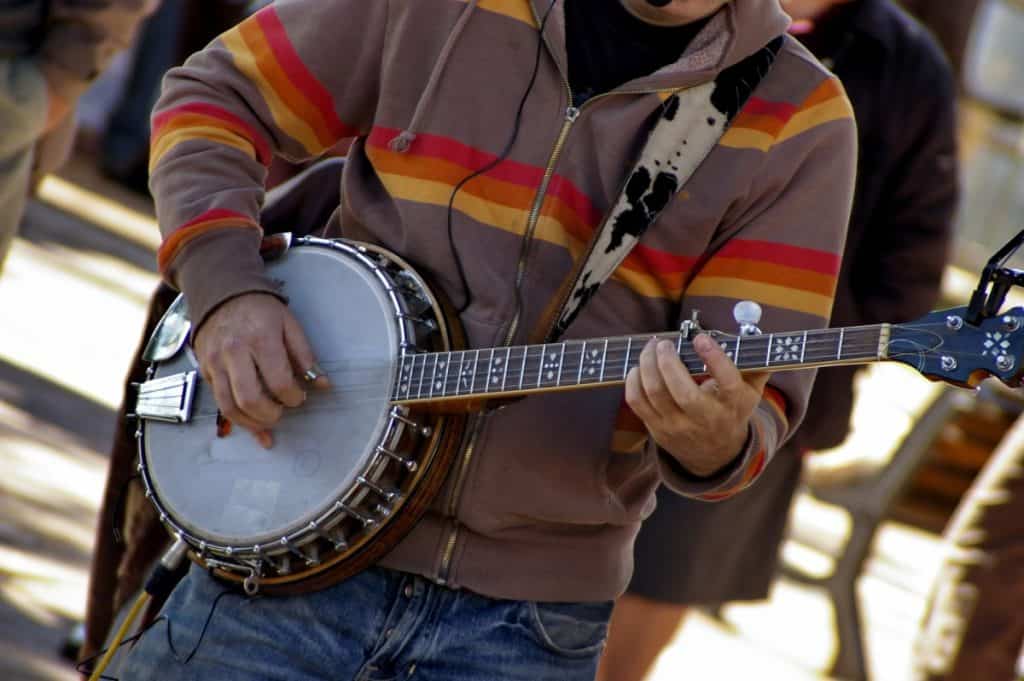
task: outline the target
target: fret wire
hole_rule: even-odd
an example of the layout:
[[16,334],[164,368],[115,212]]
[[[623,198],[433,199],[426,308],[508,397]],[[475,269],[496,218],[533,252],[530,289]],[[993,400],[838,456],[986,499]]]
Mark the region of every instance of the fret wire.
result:
[[609,340],[606,338],[604,341],[604,347],[599,376],[599,382],[604,382],[606,364],[608,348],[609,344]]
[[556,385],[561,385],[562,376],[564,365],[564,359],[566,347],[566,342],[563,342],[561,351],[559,359],[559,364],[558,371],[556,379]]
[[[422,357],[423,359],[419,383],[420,387],[420,392],[422,395],[422,390],[426,377],[426,371],[427,365],[429,361],[429,354],[423,354]],[[428,398],[429,396],[429,390],[428,392]]]
[[771,361],[771,357],[772,347],[774,340],[774,334],[769,334],[768,339],[767,348],[765,360],[765,367],[770,367]]
[[540,388],[543,375],[543,367],[545,359],[547,352],[547,344],[543,344],[541,349],[540,360],[538,367],[538,372],[537,387]]
[[577,381],[577,385],[582,385],[583,368],[585,363],[586,355],[586,341],[583,341],[581,351],[579,366],[578,376]]
[[506,386],[511,355],[511,347],[506,348],[506,356],[504,366],[504,372],[502,382],[502,389],[503,393],[506,389]]
[[803,341],[801,350],[800,361],[802,364],[804,361],[805,355],[807,347],[808,333],[806,329],[803,334]]
[[478,348],[475,352],[472,373],[472,379],[469,392],[472,393],[474,392],[476,376],[478,371],[480,350]]
[[628,374],[633,340],[631,336],[630,338],[629,336],[627,345],[622,380],[626,380]]
[[[408,396],[411,390],[411,366],[408,365],[409,355],[404,355],[402,361],[402,371],[399,377],[400,382],[399,387],[404,396]],[[403,385],[405,389],[401,389]]]
[[525,379],[526,367],[528,352],[528,346],[523,346],[523,357],[520,371],[519,388],[521,391],[523,388],[523,384]]
[[[415,370],[416,360],[419,356],[418,354],[413,356],[412,366],[410,378],[410,392],[412,389],[411,383],[415,376]],[[417,398],[418,399],[422,397],[422,377],[418,385]]]
[[446,395],[448,384],[448,380],[451,363],[452,356],[452,352],[448,351],[445,363],[445,372],[443,382],[442,392],[442,396]]
[[410,361],[408,379],[408,396],[411,398],[415,389],[414,382],[415,366],[417,354],[410,354]]
[[439,354],[434,352],[434,364],[432,374],[430,390],[430,397],[434,397],[434,393],[437,383],[437,374],[439,358]]
[[484,392],[491,392],[497,377],[495,374],[496,363],[495,365],[495,348],[491,347],[490,350],[490,356],[487,362],[487,368]]
[[464,359],[465,351],[458,351],[459,363],[459,370],[455,374],[455,395],[458,395],[462,393],[461,386],[463,378]]
[[836,358],[837,360],[842,358],[842,352],[845,333],[845,329],[841,328],[840,331],[839,339]]
[[733,359],[734,363],[738,365],[740,361],[740,357],[741,337],[737,336],[735,340],[735,354],[733,355]]

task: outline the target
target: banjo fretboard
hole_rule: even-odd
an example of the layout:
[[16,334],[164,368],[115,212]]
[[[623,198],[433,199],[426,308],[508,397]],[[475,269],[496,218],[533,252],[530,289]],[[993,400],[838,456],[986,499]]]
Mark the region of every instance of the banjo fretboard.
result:
[[[681,332],[567,341],[547,344],[475,349],[449,352],[408,354],[401,359],[394,399],[395,403],[482,398],[622,384],[630,370],[638,365],[641,352],[652,337],[673,341],[679,357],[693,376],[706,375],[707,369],[690,342]],[[722,338],[715,338],[741,371],[771,370],[776,371],[845,364],[858,364],[885,359],[889,340],[889,324],[869,326]]]

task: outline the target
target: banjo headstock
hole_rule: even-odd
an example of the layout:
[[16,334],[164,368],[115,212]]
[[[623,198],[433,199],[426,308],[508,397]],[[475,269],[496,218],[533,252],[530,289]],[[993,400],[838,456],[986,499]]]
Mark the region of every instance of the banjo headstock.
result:
[[967,307],[934,312],[911,323],[892,325],[888,348],[888,359],[906,364],[929,378],[967,387],[975,387],[988,377],[995,377],[1008,386],[1016,387],[1021,385],[1024,374],[1021,364],[1024,357],[1024,308],[1016,307],[996,316],[981,320],[976,326],[967,322]]

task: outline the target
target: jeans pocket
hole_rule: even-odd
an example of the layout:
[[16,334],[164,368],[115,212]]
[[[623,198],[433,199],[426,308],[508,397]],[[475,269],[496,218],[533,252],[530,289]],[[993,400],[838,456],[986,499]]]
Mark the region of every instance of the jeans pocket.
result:
[[531,631],[543,648],[561,656],[577,658],[591,657],[600,653],[604,646],[607,636],[608,625],[614,602],[555,603],[530,601],[526,603]]

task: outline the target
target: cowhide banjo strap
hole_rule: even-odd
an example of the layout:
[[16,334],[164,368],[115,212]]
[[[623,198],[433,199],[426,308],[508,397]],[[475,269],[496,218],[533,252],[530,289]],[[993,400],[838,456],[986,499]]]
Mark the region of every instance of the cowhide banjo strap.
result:
[[554,306],[544,318],[533,340],[552,342],[560,338],[601,285],[618,267],[676,194],[681,191],[724,134],[735,117],[772,67],[785,38],[778,37],[752,56],[722,71],[713,81],[674,93],[663,105],[661,116],[652,129],[636,164],[626,181],[618,199],[591,241],[586,255],[581,258],[561,289]]

